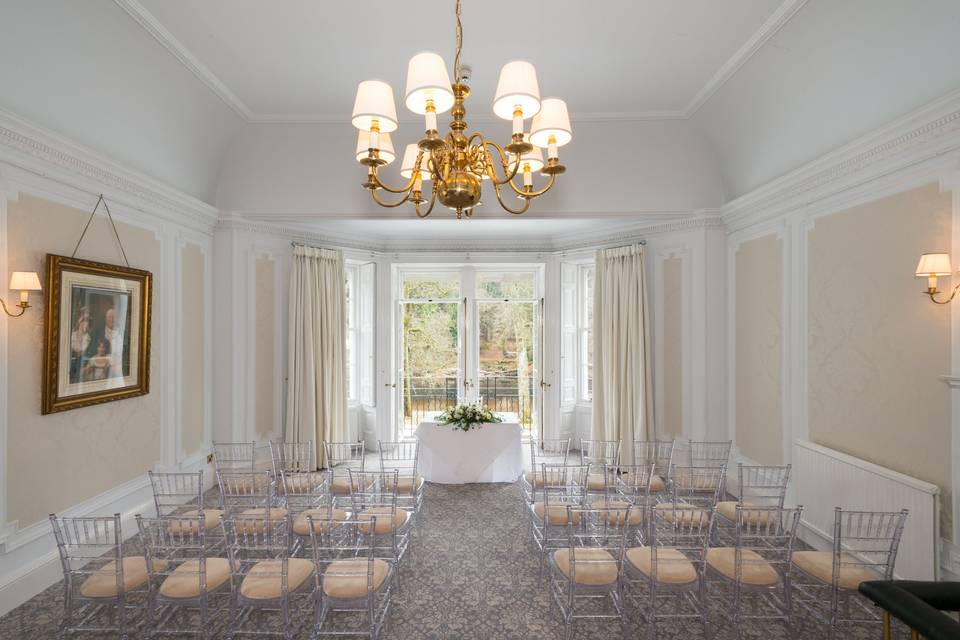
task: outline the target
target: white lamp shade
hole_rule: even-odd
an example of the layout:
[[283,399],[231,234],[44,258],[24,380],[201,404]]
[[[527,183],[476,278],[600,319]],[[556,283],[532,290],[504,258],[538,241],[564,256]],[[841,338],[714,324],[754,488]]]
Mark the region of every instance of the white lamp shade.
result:
[[[408,179],[411,177],[417,156],[420,150],[416,143],[411,143],[406,146],[401,166],[401,176]],[[425,151],[421,162],[420,173],[422,180],[430,180],[430,175],[429,166],[428,164],[430,157],[429,151]]]
[[942,276],[948,276],[952,274],[952,270],[949,255],[945,253],[933,253],[922,255],[916,269],[916,277]]
[[566,103],[558,98],[550,97],[543,100],[538,114],[534,117],[531,127],[530,141],[535,145],[542,148],[548,147],[550,135],[554,136],[558,147],[568,144],[572,139],[572,131]]
[[377,80],[367,80],[362,82],[358,86],[352,117],[352,124],[359,129],[365,131],[370,131],[374,120],[378,122],[379,130],[382,134],[394,131],[398,128],[398,122],[393,93],[390,85],[385,82]]
[[[521,163],[518,169],[518,175],[523,174],[523,167],[524,163],[529,163],[532,172],[540,171],[544,167],[543,152],[541,148],[534,146],[532,150],[521,155]],[[512,168],[516,158],[515,154],[508,153],[508,173]],[[530,138],[529,134],[524,134],[524,141],[530,142]]]
[[37,291],[41,290],[41,285],[37,272],[13,272],[10,281],[10,290]]
[[427,100],[432,98],[437,115],[451,109],[455,101],[448,72],[443,59],[440,55],[432,52],[422,52],[411,58],[408,64],[405,97],[405,103],[408,109],[414,113],[422,115],[426,113]]
[[541,105],[539,88],[535,68],[531,63],[524,61],[513,61],[508,63],[501,69],[493,106],[494,113],[501,118],[512,121],[515,107],[519,105],[524,119],[532,117],[540,111]]
[[[379,134],[379,157],[388,164],[392,163],[396,157],[390,134],[388,133]],[[356,151],[356,158],[358,162],[369,155],[369,143],[370,133],[366,131],[361,130],[358,135],[358,141]]]

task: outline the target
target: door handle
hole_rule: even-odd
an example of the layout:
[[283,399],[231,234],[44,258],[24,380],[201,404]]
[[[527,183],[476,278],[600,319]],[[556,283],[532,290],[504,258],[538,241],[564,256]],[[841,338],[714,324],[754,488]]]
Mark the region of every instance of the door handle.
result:
[[385,383],[385,385],[384,386],[388,388],[396,388],[396,383]]
[[544,380],[541,380],[540,383],[541,388],[550,388],[552,385]]

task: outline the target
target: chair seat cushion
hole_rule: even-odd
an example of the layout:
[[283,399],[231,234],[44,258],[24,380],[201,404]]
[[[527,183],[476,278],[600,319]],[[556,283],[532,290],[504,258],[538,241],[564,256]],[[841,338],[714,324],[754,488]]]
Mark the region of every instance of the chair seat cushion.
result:
[[691,489],[697,492],[711,492],[717,490],[717,477],[712,474],[693,474],[680,472],[673,478],[678,487],[686,489]]
[[771,511],[765,509],[761,509],[753,511],[749,509],[751,503],[739,503],[736,501],[724,501],[717,503],[717,513],[721,515],[732,522],[736,523],[736,508],[738,504],[742,507],[744,524],[751,526],[762,526],[770,522],[773,516]]
[[[202,595],[200,580],[200,563],[198,559],[194,559],[182,563],[162,582],[159,592],[161,596],[173,599],[195,598]],[[230,579],[230,565],[228,560],[224,558],[206,558],[205,562],[206,588],[207,592],[214,591]]]
[[[523,475],[523,479],[531,486],[537,489],[545,487],[545,483],[543,475],[530,472],[525,472]],[[550,486],[560,487],[566,484],[565,480],[561,475],[557,474],[556,478],[551,477],[550,481],[546,483]]]
[[[170,517],[169,532],[173,535],[196,534],[199,527],[199,519],[196,517],[200,514],[200,510],[192,510],[179,514]],[[203,509],[205,531],[209,531],[219,526],[224,512],[219,509]]]
[[[365,598],[368,593],[370,562],[366,559],[335,560],[325,569],[323,577],[323,588],[324,594],[332,598],[347,599]],[[389,572],[389,565],[383,560],[377,559],[372,561],[372,588],[375,592],[383,585]]]
[[666,489],[666,484],[664,480],[661,476],[657,475],[653,475],[652,479],[651,477],[650,488],[651,492],[664,492]]
[[[833,553],[828,551],[798,551],[793,554],[792,561],[794,565],[802,571],[825,584],[833,584]],[[869,568],[852,564],[841,564],[838,579],[838,586],[843,589],[857,589],[861,582],[884,579],[880,573]],[[841,558],[843,563],[854,563],[858,561],[850,554],[843,554]]]
[[[80,593],[83,597],[92,598],[106,598],[118,596],[116,572],[117,568],[116,561],[110,561],[87,578],[81,586]],[[145,557],[141,556],[122,557],[123,580],[122,587],[123,592],[128,592],[145,584],[148,579],[148,569]],[[166,566],[166,562],[156,560],[152,563],[155,571],[162,571]]]
[[[282,560],[266,560],[257,563],[249,569],[240,586],[240,594],[247,599],[256,600],[267,600],[279,598],[282,594]],[[289,558],[288,563],[288,593],[297,590],[314,573],[314,565],[313,561],[301,558]]]
[[616,525],[622,525],[627,514],[627,509],[631,507],[627,524],[632,525],[640,524],[643,520],[643,509],[625,500],[607,500],[601,499],[595,501],[591,504],[591,508],[596,509],[611,509],[616,511],[609,511],[607,517],[609,524]]
[[284,474],[284,481],[287,493],[301,494],[310,493],[320,489],[323,485],[326,475],[324,472],[293,472]]
[[299,514],[293,522],[292,529],[295,534],[302,536],[306,536],[310,535],[310,528],[307,521],[307,516],[314,518],[314,531],[317,533],[323,533],[328,525],[327,521],[331,520],[338,521],[345,521],[349,519],[349,513],[339,509],[330,509],[322,507],[304,511]]
[[667,547],[657,547],[656,552],[656,576],[653,575],[653,556],[651,547],[641,546],[628,549],[625,554],[626,559],[630,566],[660,583],[676,585],[688,584],[696,581],[698,577],[696,569],[691,561],[680,550]]
[[589,473],[587,477],[587,489],[590,491],[604,491],[606,488],[606,476],[602,473]]
[[[741,549],[741,559],[740,578],[742,583],[753,586],[767,586],[776,585],[780,579],[779,574],[775,568],[760,555],[751,549]],[[732,547],[714,547],[707,550],[706,561],[709,566],[727,578],[735,581],[737,577],[736,556],[736,549]]]
[[559,549],[554,552],[554,562],[558,569],[569,579],[573,573],[573,579],[576,584],[593,586],[602,586],[616,583],[618,576],[618,566],[614,557],[606,549],[583,547],[578,547],[573,550],[573,565],[571,569],[571,549],[567,548]]
[[[372,517],[376,516],[376,523],[374,529],[374,534],[388,534],[403,527],[409,520],[411,516],[410,512],[406,510],[397,508],[394,513],[392,507],[385,506],[383,507],[374,507],[356,515],[357,520],[369,522]],[[368,524],[364,524],[359,527],[363,533],[370,533],[371,526]],[[393,511],[392,522],[390,517]]]
[[246,534],[255,532],[260,534],[263,530],[263,520],[277,521],[285,519],[288,513],[287,509],[283,508],[252,508],[242,511],[238,516],[239,519],[236,525],[236,531],[242,534]]
[[680,523],[685,526],[705,526],[709,520],[709,515],[707,512],[697,508],[695,506],[682,503],[661,503],[656,505],[656,510],[661,513],[664,520],[672,525],[676,517],[680,517]]
[[[337,476],[333,478],[330,487],[330,491],[335,494],[340,495],[346,495],[351,493],[350,481],[347,476]],[[359,491],[359,479],[354,479],[354,489]]]
[[397,482],[397,492],[403,494],[409,494],[422,489],[424,482],[424,478],[419,475],[414,483],[414,477],[410,476],[399,476]]
[[[568,507],[583,508],[580,504],[559,501],[557,502],[551,502],[549,506],[547,523],[551,525],[560,525],[567,524],[568,520]],[[544,519],[544,514],[545,506],[543,502],[535,502],[533,506],[534,512],[538,519],[542,522]],[[579,524],[581,516],[580,511],[570,514],[574,524]]]

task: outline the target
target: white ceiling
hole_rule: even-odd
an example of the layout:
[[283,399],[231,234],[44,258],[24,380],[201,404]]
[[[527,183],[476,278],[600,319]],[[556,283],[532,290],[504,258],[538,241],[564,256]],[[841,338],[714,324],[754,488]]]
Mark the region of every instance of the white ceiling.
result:
[[[807,0],[604,0],[600,3],[577,0],[463,0],[464,62],[473,66],[474,113],[489,114],[499,68],[510,59],[524,58],[536,63],[542,94],[566,97],[574,117],[684,117],[689,115],[802,6]],[[255,121],[342,121],[351,108],[358,80],[380,77],[391,84],[400,103],[408,58],[424,48],[438,51],[452,68],[454,49],[454,0],[318,2],[314,0],[286,0],[281,3],[255,0],[115,0],[245,118]]]

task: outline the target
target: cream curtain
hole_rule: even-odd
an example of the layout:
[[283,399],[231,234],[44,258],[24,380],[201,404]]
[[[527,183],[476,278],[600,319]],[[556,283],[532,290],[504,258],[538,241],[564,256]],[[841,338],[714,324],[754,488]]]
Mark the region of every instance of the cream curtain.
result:
[[322,467],[326,466],[322,441],[335,442],[348,440],[347,411],[346,297],[344,264],[341,252],[302,246],[294,246],[289,295],[288,388],[285,436],[288,441],[314,441],[317,448],[317,462]]
[[621,441],[621,460],[626,464],[633,464],[633,441],[647,439],[654,431],[654,416],[649,323],[647,309],[647,294],[644,265],[644,248],[640,245],[597,251],[596,257],[593,310],[593,411],[592,434],[594,439]]

